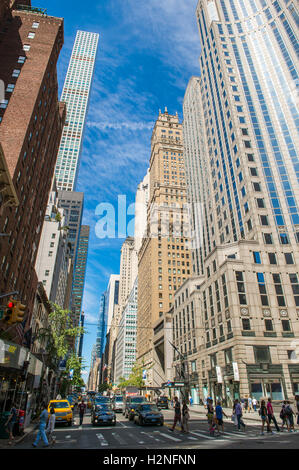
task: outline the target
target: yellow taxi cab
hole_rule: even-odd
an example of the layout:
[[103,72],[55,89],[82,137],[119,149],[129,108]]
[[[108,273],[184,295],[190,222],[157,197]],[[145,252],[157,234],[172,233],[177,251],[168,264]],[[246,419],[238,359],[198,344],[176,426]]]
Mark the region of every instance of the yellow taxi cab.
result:
[[50,408],[54,406],[56,419],[54,420],[58,423],[65,423],[69,426],[71,426],[72,425],[73,415],[70,403],[67,399],[62,399],[60,400],[50,400],[48,407],[48,411],[50,414]]

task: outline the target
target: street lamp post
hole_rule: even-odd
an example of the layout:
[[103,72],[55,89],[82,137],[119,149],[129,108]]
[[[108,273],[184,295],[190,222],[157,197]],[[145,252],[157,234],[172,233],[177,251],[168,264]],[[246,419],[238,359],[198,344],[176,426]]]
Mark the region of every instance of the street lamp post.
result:
[[[186,355],[182,354],[169,340],[169,342],[174,349],[179,355],[180,359],[180,380],[181,378],[183,382],[184,381],[183,393],[183,398],[187,401],[189,401],[190,390],[189,373],[188,360],[186,360]],[[185,371],[185,364],[187,364],[187,371]],[[187,374],[184,373],[187,372]]]

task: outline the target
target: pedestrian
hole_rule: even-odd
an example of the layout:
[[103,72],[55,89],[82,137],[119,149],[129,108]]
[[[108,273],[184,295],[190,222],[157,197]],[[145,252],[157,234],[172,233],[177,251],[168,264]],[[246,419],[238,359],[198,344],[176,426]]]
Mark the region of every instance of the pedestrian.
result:
[[9,434],[9,440],[8,444],[11,445],[12,445],[14,438],[13,434],[13,430],[14,426],[17,421],[17,411],[15,407],[14,402],[12,402],[12,403],[9,416],[5,424],[5,426]]
[[255,412],[257,411],[257,399],[254,397],[252,400],[252,405]]
[[244,402],[244,409],[246,413],[248,410],[248,398],[246,395]]
[[41,437],[46,447],[50,446],[49,445],[45,430],[46,428],[47,421],[48,417],[48,413],[46,404],[44,402],[42,405],[42,411],[39,418],[39,429],[36,438],[35,442],[31,445],[36,448]]
[[249,395],[248,400],[248,412],[250,413],[252,410],[252,399]]
[[216,421],[217,431],[218,435],[220,435],[219,426],[223,427],[222,428],[222,432],[224,432],[223,418],[223,414],[226,418],[227,416],[223,410],[222,406],[220,401],[218,401],[215,409],[216,417]]
[[172,431],[174,431],[177,422],[180,422],[181,424],[181,431],[185,431],[184,430],[181,418],[181,407],[177,396],[175,396],[174,399],[174,420],[172,428],[169,429]]
[[182,422],[183,432],[185,433],[189,433],[189,420],[190,418],[189,409],[187,405],[186,400],[183,400],[182,415]]
[[83,398],[81,402],[78,406],[79,411],[80,423],[79,425],[81,426],[83,422],[83,418],[86,410],[86,403],[85,405]]
[[[280,429],[277,423],[276,418],[275,418],[273,409],[272,402],[271,398],[268,398],[267,407],[267,413],[269,425],[271,424],[271,422],[272,420],[274,424],[276,428],[277,433],[278,432],[280,432]],[[267,428],[267,431],[270,432],[269,428]]]
[[266,422],[267,426],[267,427],[272,434],[274,434],[269,423],[268,417],[267,414],[267,408],[264,400],[262,400],[259,412],[262,422],[261,435],[264,435],[264,427]]
[[52,445],[56,443],[55,437],[53,434],[55,427],[55,422],[56,418],[55,411],[54,407],[52,406],[50,410],[50,416],[48,422],[47,431],[49,438],[48,440],[50,440]]
[[190,406],[192,406],[193,402],[193,398],[191,397],[190,396],[189,403],[190,401]]
[[238,399],[236,399],[234,403],[234,412],[236,416],[237,420],[238,431],[241,431],[241,424],[243,427],[244,432],[245,430],[245,424],[242,419],[243,414],[242,411],[242,407]]
[[286,417],[289,424],[289,432],[295,432],[294,425],[294,421],[293,416],[295,416],[294,410],[293,412],[290,402],[291,401],[287,401],[286,405],[285,410]]
[[289,431],[289,423],[287,419],[286,410],[287,401],[286,400],[282,403],[282,407],[280,413],[280,417],[282,421],[281,430],[281,432],[283,432],[284,426],[285,424],[287,428],[287,431]]
[[209,429],[210,435],[214,435],[216,425],[215,420],[214,413],[213,402],[212,398],[207,398],[207,416]]

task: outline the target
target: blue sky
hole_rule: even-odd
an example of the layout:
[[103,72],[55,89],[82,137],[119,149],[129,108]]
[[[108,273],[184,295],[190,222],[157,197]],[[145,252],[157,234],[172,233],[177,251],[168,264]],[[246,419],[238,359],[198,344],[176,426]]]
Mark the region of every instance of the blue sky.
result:
[[200,46],[195,13],[197,0],[84,0],[43,0],[38,6],[46,7],[49,15],[64,17],[65,40],[58,64],[59,88],[61,92],[77,29],[100,33],[100,38],[83,144],[77,190],[85,192],[85,205],[82,223],[90,225],[91,229],[83,306],[85,312],[87,333],[84,339],[83,355],[87,365],[86,374],[89,369],[92,345],[95,344],[100,295],[106,288],[110,274],[119,273],[120,249],[124,239],[97,239],[95,232],[95,226],[100,217],[95,214],[96,205],[107,201],[117,209],[117,195],[126,195],[128,205],[134,201],[137,186],[144,176],[149,163],[151,132],[159,111],[167,107],[171,115],[177,111],[182,120],[182,106],[185,89],[191,76],[199,74],[199,62]]

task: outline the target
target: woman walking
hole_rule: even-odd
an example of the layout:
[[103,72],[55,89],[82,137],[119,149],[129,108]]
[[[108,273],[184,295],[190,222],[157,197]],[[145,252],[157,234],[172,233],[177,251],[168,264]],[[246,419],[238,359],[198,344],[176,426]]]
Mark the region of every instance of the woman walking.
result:
[[190,417],[189,413],[189,409],[187,405],[186,400],[183,400],[182,415],[182,423],[183,431],[181,432],[188,433],[189,433],[189,421]]
[[245,424],[242,419],[242,407],[238,399],[236,399],[234,403],[233,412],[235,415],[237,419],[238,432],[239,431],[241,431],[241,424],[243,427],[244,432],[245,430]]
[[54,407],[51,407],[50,412],[50,418],[49,416],[47,431],[49,439],[48,440],[50,444],[54,445],[56,441],[55,442],[55,438],[53,434],[55,427],[55,419],[56,421],[55,411]]
[[261,435],[264,435],[264,428],[266,422],[267,426],[267,427],[272,434],[274,434],[274,433],[271,428],[267,414],[267,408],[263,399],[261,402],[261,406],[259,412],[259,414],[262,420],[262,424]]
[[287,428],[287,431],[289,431],[289,423],[287,419],[286,411],[286,407],[287,403],[285,400],[282,404],[282,407],[280,413],[280,417],[282,421],[281,430],[281,432],[283,432],[284,426],[285,424]]
[[207,401],[207,414],[209,429],[210,435],[214,435],[215,429],[215,422],[214,415],[213,400],[210,398],[208,398]]
[[286,403],[285,410],[286,418],[289,425],[289,432],[296,432],[294,426],[294,421],[293,416],[295,416],[294,410],[293,412],[290,402],[291,401],[287,401]]
[[9,444],[10,446],[13,442],[14,438],[13,434],[13,430],[14,426],[17,421],[17,411],[13,402],[11,407],[10,414],[6,423],[5,424],[9,434]]

